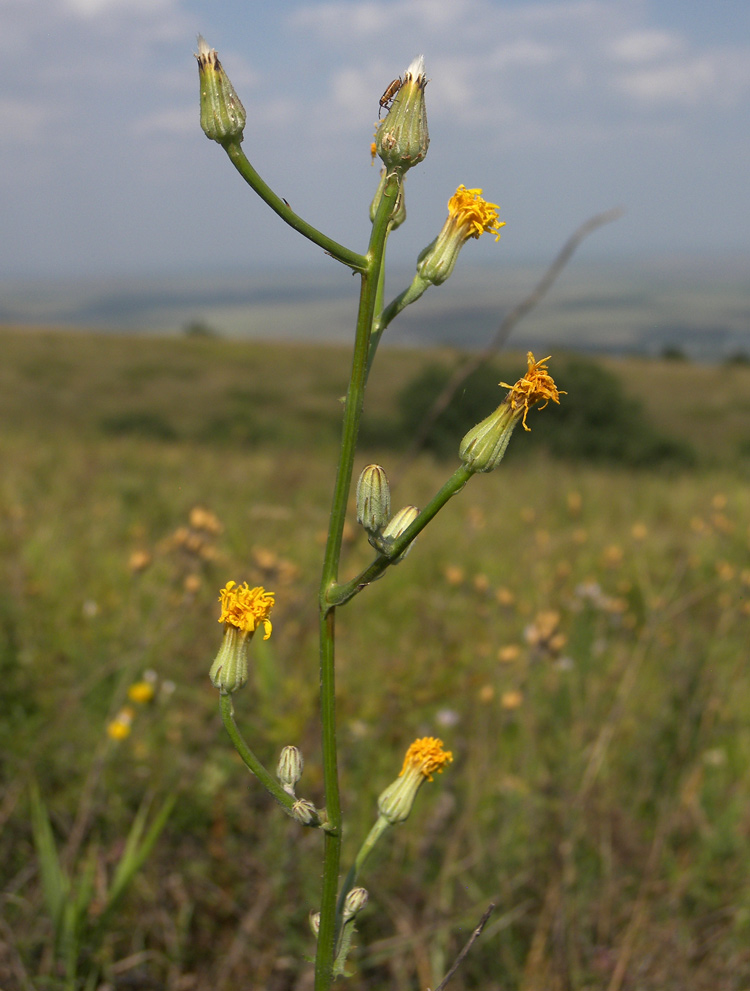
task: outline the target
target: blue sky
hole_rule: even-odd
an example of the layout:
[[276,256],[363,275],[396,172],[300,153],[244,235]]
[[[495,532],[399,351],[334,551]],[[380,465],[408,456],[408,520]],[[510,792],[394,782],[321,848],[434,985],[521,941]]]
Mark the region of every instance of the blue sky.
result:
[[627,215],[586,242],[584,256],[610,258],[750,252],[750,4],[743,0],[508,0],[401,0],[279,3],[179,0],[0,0],[4,70],[0,101],[1,195],[0,277],[93,277],[326,264],[318,250],[286,228],[245,187],[218,146],[199,130],[195,33],[200,31],[216,49],[248,112],[244,148],[257,170],[298,212],[336,238],[362,251],[368,236],[367,208],[378,177],[368,154],[381,91],[417,54],[424,53],[430,82],[425,93],[432,143],[426,161],[407,178],[408,223],[391,238],[391,257],[408,264],[444,222],[446,202],[458,184],[482,187],[507,223],[499,246],[490,237],[470,246],[476,262],[547,259],[577,224],[596,212],[621,204]]

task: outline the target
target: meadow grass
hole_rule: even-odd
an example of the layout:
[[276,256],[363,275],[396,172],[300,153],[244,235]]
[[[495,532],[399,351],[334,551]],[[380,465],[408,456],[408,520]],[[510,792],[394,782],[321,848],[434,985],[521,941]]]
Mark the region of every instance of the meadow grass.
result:
[[[377,849],[362,879],[379,911],[362,913],[348,988],[434,987],[491,899],[499,908],[451,986],[491,989],[743,988],[750,982],[750,755],[748,650],[750,505],[745,464],[736,457],[750,394],[750,371],[633,360],[612,365],[660,428],[693,441],[703,458],[697,470],[675,474],[634,472],[539,458],[511,461],[487,478],[474,478],[394,572],[348,606],[339,628],[339,711],[347,860],[372,824],[377,796],[399,768],[404,749],[417,735],[440,734],[456,761],[419,799],[416,811]],[[111,871],[129,821],[144,796],[179,788],[179,801],[157,848],[110,929],[104,952],[111,982],[122,986],[303,988],[299,960],[314,951],[306,917],[318,894],[319,837],[287,820],[268,800],[226,744],[207,673],[219,641],[217,590],[230,578],[276,589],[273,639],[253,642],[251,681],[236,700],[238,723],[268,765],[289,742],[305,752],[305,794],[320,803],[323,789],[317,723],[316,597],[347,359],[337,348],[7,331],[0,370],[1,541],[0,644],[4,797],[0,806],[3,915],[0,987],[43,987],[50,928],[43,915],[28,818],[27,782],[37,779],[61,844],[71,834],[89,780],[88,833],[101,874]],[[367,408],[380,413],[433,354],[385,351],[373,375]],[[156,699],[137,709],[130,737],[109,741],[104,729],[146,667],[158,673]],[[423,504],[446,477],[446,466],[420,456],[398,482],[393,503]],[[353,527],[348,534],[342,577],[370,561],[371,551]],[[372,459],[388,467],[394,453],[363,450],[357,470]]]

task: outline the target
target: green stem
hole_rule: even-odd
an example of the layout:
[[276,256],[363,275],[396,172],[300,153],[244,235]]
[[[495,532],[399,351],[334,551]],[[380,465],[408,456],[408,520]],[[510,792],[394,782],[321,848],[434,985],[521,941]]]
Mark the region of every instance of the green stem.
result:
[[275,194],[259,175],[250,163],[238,143],[229,141],[224,147],[232,163],[240,174],[253,189],[288,225],[319,246],[334,258],[356,271],[364,273],[368,268],[368,259],[328,237],[298,216],[284,200]]
[[383,333],[390,323],[407,306],[419,299],[431,283],[424,280],[417,273],[411,285],[392,301],[383,309],[374,325],[371,339],[368,363],[368,374]]
[[234,720],[234,710],[231,694],[220,694],[220,711],[222,720],[226,730],[237,752],[247,767],[260,781],[278,803],[284,807],[289,814],[296,800],[286,792],[277,780],[267,770],[249,747],[243,738]]
[[343,907],[348,894],[356,884],[364,863],[382,835],[391,824],[383,816],[379,816],[362,845],[346,877],[338,898],[337,911],[340,920],[343,915]]
[[473,473],[466,465],[461,465],[406,530],[388,549],[388,554],[380,554],[376,559],[354,578],[345,583],[332,585],[327,589],[326,600],[332,609],[347,602],[383,573],[403,552],[452,497],[462,490]]
[[348,498],[351,484],[359,426],[363,404],[370,336],[373,324],[385,242],[400,180],[395,174],[386,185],[374,220],[368,249],[366,270],[362,270],[360,299],[351,374],[346,398],[340,454],[332,502],[332,506],[320,588],[320,685],[323,762],[326,808],[329,827],[325,840],[319,929],[315,973],[315,991],[327,991],[331,986],[338,934],[336,927],[336,900],[338,887],[342,831],[340,798],[338,778],[335,709],[335,613],[327,601],[326,592],[337,580]]

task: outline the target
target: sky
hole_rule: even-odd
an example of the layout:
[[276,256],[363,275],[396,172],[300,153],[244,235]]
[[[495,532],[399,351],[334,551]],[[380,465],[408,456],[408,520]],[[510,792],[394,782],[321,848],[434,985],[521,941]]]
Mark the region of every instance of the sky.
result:
[[591,259],[648,259],[660,256],[750,254],[750,4],[745,0],[404,0],[272,3],[231,0],[0,0],[0,43],[5,65],[0,93],[0,278],[101,278],[335,264],[275,217],[241,180],[218,145],[206,139],[199,126],[196,34],[201,32],[219,56],[247,110],[244,151],[265,180],[311,223],[358,251],[365,250],[369,232],[368,209],[378,178],[368,155],[381,92],[419,54],[424,54],[429,81],[426,96],[431,145],[425,162],[410,172],[406,184],[407,223],[390,238],[390,256],[409,265],[444,223],[447,201],[459,184],[481,188],[506,222],[499,245],[490,236],[470,245],[476,263],[521,262],[551,257],[574,228],[593,214],[620,205],[625,215],[588,240],[581,253]]

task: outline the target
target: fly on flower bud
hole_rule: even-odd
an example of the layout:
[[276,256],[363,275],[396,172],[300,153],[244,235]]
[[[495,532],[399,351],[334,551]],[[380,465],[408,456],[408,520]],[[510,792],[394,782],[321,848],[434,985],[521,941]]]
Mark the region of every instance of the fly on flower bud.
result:
[[304,764],[302,753],[297,747],[287,746],[282,749],[277,768],[277,777],[286,792],[291,796],[295,797],[295,786],[301,777]]
[[200,92],[200,121],[202,129],[208,138],[223,144],[230,142],[241,142],[246,121],[246,112],[219,60],[216,51],[210,48],[203,37],[199,34],[197,59],[199,70]]
[[387,115],[380,125],[376,134],[377,152],[389,171],[394,170],[402,174],[407,170],[423,160],[428,150],[429,138],[424,97],[424,90],[427,83],[423,56],[417,56],[400,79],[400,86],[395,79],[387,88],[380,101],[381,108],[392,102]]
[[369,533],[377,533],[387,524],[390,518],[390,490],[388,480],[384,469],[380,465],[370,464],[361,473],[357,484],[356,495],[357,520]]
[[[386,547],[391,544],[399,537],[403,534],[419,515],[419,509],[414,506],[405,506],[392,517],[387,526],[383,529],[380,543]],[[414,541],[412,541],[403,553],[396,558],[392,563],[397,564],[403,561],[413,545]]]

